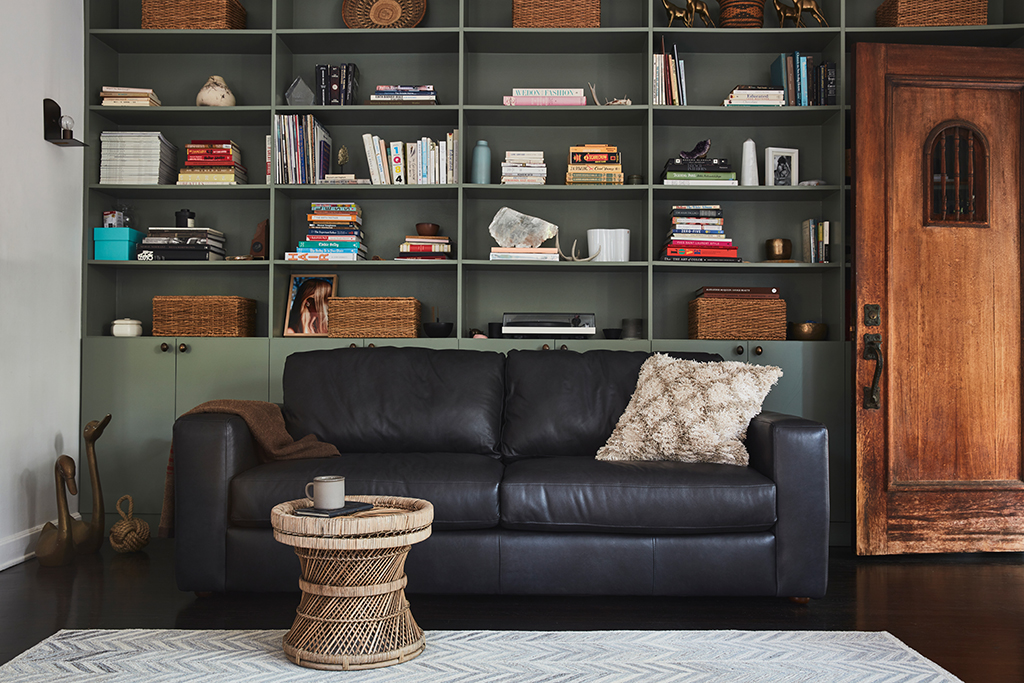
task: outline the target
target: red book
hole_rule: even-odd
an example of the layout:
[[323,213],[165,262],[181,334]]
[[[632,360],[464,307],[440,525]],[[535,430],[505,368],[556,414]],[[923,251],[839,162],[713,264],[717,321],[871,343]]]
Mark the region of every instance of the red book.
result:
[[737,248],[700,248],[678,247],[668,247],[665,253],[669,256],[713,256],[736,257],[738,252]]
[[621,155],[617,152],[613,153],[607,152],[572,152],[570,155],[570,163],[575,164],[621,163]]
[[690,240],[674,239],[670,241],[670,247],[689,247],[712,248],[732,248],[732,243],[731,239],[715,240],[704,240],[696,239]]

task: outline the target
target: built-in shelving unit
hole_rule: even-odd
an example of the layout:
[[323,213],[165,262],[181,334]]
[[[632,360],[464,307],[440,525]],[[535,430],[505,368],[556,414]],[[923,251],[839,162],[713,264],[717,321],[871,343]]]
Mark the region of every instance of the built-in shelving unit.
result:
[[[849,51],[861,41],[1000,46],[1024,46],[1024,8],[1015,0],[990,0],[988,27],[875,28],[874,13],[880,0],[819,0],[830,27],[780,28],[768,2],[765,29],[667,28],[661,0],[603,0],[600,29],[514,29],[511,0],[431,0],[421,26],[402,30],[350,30],[341,22],[341,0],[242,0],[249,16],[246,30],[142,31],[139,0],[86,0],[85,224],[83,228],[83,423],[103,412],[116,413],[107,440],[127,491],[109,486],[108,510],[123,492],[136,493],[136,511],[157,512],[173,417],[208,397],[281,400],[280,373],[289,352],[346,345],[414,344],[439,348],[589,348],[720,351],[727,359],[782,365],[785,375],[765,407],[819,418],[831,428],[835,538],[849,537],[848,343],[849,180],[845,173],[850,136]],[[368,131],[389,140],[437,139],[457,127],[462,138],[458,183],[441,186],[277,185],[264,179],[265,140],[277,114],[312,113],[352,155],[344,170],[369,177],[360,136]],[[452,339],[377,340],[299,339],[282,336],[287,284],[295,273],[337,273],[342,296],[414,296],[456,326]],[[101,131],[158,130],[179,147],[179,165],[190,139],[230,138],[240,145],[251,184],[233,187],[98,185]],[[102,212],[123,204],[133,207],[136,228],[172,224],[174,212],[187,207],[196,213],[197,223],[226,233],[228,253],[246,253],[257,224],[268,217],[271,260],[250,262],[116,262],[92,260],[91,228],[101,224]],[[830,331],[826,342],[701,341],[687,338],[687,303],[703,285],[778,285],[786,301],[789,321],[826,321]],[[564,253],[577,241],[585,253],[588,228],[621,226],[632,230],[629,263],[491,263],[487,224],[502,205],[558,223]],[[153,295],[237,294],[257,300],[257,339],[176,340],[162,351],[163,338],[110,338],[111,320],[138,318],[149,335]],[[657,184],[665,160],[711,137],[713,156],[729,157],[739,169],[742,142],[800,149],[800,179],[823,179],[825,186],[688,188]],[[771,61],[795,49],[838,64],[840,92],[838,105],[752,110],[717,106],[735,84],[768,82]],[[434,83],[440,106],[287,106],[283,93],[296,76],[313,85],[315,63],[358,63],[363,100],[377,83]],[[353,200],[363,207],[369,253],[386,261],[309,264],[282,261],[304,232],[309,201]],[[618,327],[622,318],[644,318],[643,340],[472,340],[468,332],[499,320],[504,311],[594,311],[600,328]],[[670,263],[657,260],[673,203],[721,203],[728,233],[747,262],[739,264]],[[521,187],[470,184],[469,162],[473,145],[483,138],[492,147],[492,178],[506,149],[545,151],[549,186]],[[619,145],[626,174],[642,174],[644,184],[608,187],[564,186],[568,145],[589,142]],[[831,220],[833,264],[763,264],[765,239],[788,237],[799,255],[801,222],[808,217]],[[500,99],[515,87],[584,87],[594,82],[600,98],[630,97],[632,106],[503,107]],[[676,47],[685,63],[689,107],[651,105],[652,59],[663,44]],[[456,258],[445,262],[393,262],[403,237],[424,221],[438,223],[455,244]],[[165,106],[143,109],[99,106],[102,85],[153,87]],[[195,94],[211,74],[222,75],[238,99],[235,108],[195,107]]]

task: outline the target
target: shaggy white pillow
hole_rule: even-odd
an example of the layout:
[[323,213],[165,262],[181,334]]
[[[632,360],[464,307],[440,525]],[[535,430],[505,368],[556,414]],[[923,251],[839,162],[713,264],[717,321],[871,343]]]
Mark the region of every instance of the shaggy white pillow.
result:
[[598,460],[675,460],[685,462],[717,463],[746,466],[750,457],[741,441],[745,436],[750,420],[760,412],[762,402],[772,387],[783,374],[781,368],[736,362],[703,362],[675,359],[663,354],[655,354],[644,362],[632,397],[606,444],[596,452]]

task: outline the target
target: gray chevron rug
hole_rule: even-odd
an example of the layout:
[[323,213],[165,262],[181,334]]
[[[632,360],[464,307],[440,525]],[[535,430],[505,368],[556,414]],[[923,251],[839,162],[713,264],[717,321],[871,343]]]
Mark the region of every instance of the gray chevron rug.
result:
[[621,683],[714,682],[743,683],[809,682],[908,683],[959,681],[950,674],[885,632],[745,631],[428,631],[427,646],[420,656],[403,664],[380,669],[342,672],[306,669],[293,664],[281,653],[283,631],[247,630],[63,630],[0,667],[0,681],[57,683],[67,681],[164,681],[178,683],[201,681],[239,681],[269,683],[297,681],[444,683],[571,683],[597,681]]

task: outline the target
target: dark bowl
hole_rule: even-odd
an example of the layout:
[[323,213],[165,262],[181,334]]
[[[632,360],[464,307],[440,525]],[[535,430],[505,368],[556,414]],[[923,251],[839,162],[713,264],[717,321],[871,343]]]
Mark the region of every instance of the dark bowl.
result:
[[827,337],[828,328],[827,324],[814,322],[796,323],[791,322],[787,324],[788,330],[788,338],[793,340],[810,341],[816,341],[823,340]]
[[602,332],[603,332],[605,339],[621,339],[622,329],[620,328],[603,328]]
[[421,236],[436,236],[439,231],[439,225],[431,223],[417,223],[416,228],[417,234]]
[[454,324],[451,322],[424,322],[423,327],[424,331],[427,336],[433,338],[446,338],[451,334]]

